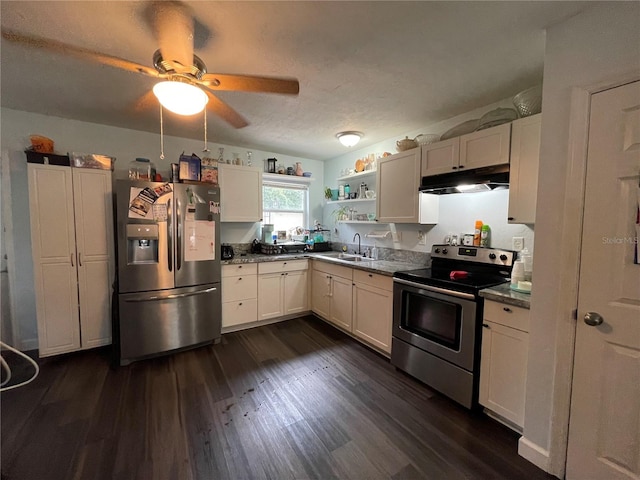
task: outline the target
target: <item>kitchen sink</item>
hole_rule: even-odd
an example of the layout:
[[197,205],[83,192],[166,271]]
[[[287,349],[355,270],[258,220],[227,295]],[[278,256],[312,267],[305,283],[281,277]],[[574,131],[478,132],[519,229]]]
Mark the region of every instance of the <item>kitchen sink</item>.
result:
[[374,259],[354,254],[349,254],[338,252],[330,252],[332,253],[320,254],[318,256],[336,259],[344,261],[352,262],[371,261]]

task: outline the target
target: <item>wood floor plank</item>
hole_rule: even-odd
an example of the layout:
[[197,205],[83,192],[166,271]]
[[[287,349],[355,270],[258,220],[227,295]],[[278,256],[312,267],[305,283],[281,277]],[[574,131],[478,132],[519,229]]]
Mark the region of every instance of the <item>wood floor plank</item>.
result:
[[134,363],[126,367],[110,369],[110,350],[104,348],[39,360],[43,373],[27,387],[1,393],[1,471],[3,480],[60,479],[165,480],[348,479],[553,479],[516,454],[518,435],[480,413],[468,411],[396,369],[384,357],[315,317],[306,317],[224,335],[220,344]]

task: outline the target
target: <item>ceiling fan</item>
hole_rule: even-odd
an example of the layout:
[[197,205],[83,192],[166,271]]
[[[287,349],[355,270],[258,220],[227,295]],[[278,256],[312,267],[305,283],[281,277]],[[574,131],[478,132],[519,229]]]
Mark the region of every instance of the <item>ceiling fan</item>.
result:
[[[204,62],[194,54],[194,20],[192,12],[184,3],[171,1],[158,1],[151,4],[150,9],[152,24],[160,48],[153,54],[153,68],[110,55],[40,37],[25,35],[13,31],[2,29],[2,37],[11,42],[91,61],[136,73],[144,74],[162,80],[153,87],[153,91],[163,107],[182,115],[191,115],[202,111],[205,107],[236,128],[246,127],[249,123],[234,109],[215,95],[214,91],[236,91],[298,95],[299,91],[299,83],[297,79],[259,76],[208,73]],[[188,108],[191,104],[187,101],[193,101],[195,106]]]

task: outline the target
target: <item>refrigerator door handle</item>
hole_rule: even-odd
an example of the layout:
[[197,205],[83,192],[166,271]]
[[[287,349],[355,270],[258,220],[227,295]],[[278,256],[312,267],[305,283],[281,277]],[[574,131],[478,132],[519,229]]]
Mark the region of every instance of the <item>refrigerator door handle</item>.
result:
[[167,202],[167,221],[166,225],[168,242],[167,241],[168,249],[167,247],[168,257],[168,267],[169,271],[173,271],[173,259],[172,257],[173,239],[172,218],[171,201],[170,198]]
[[182,298],[210,293],[217,290],[217,287],[214,287],[199,291],[177,294],[172,294],[161,296],[152,296],[141,298],[126,299],[125,301],[131,303],[141,302],[156,301],[160,301],[173,299]]
[[181,203],[179,199],[176,199],[176,211],[177,229],[177,233],[176,266],[176,270],[180,270],[182,265],[182,239],[183,228],[182,224]]

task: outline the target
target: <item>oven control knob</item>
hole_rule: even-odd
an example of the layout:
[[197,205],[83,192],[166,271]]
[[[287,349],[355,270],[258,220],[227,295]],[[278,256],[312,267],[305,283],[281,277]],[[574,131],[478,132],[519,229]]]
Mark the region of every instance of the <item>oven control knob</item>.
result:
[[433,251],[436,253],[440,253],[440,249],[438,248],[437,248]]
[[496,259],[496,255],[495,253],[491,253],[490,252],[489,257],[491,260],[495,260]]
[[505,261],[508,259],[507,255],[503,254],[500,255],[500,260]]
[[445,247],[442,251],[443,254],[447,254],[448,252],[448,251]]

